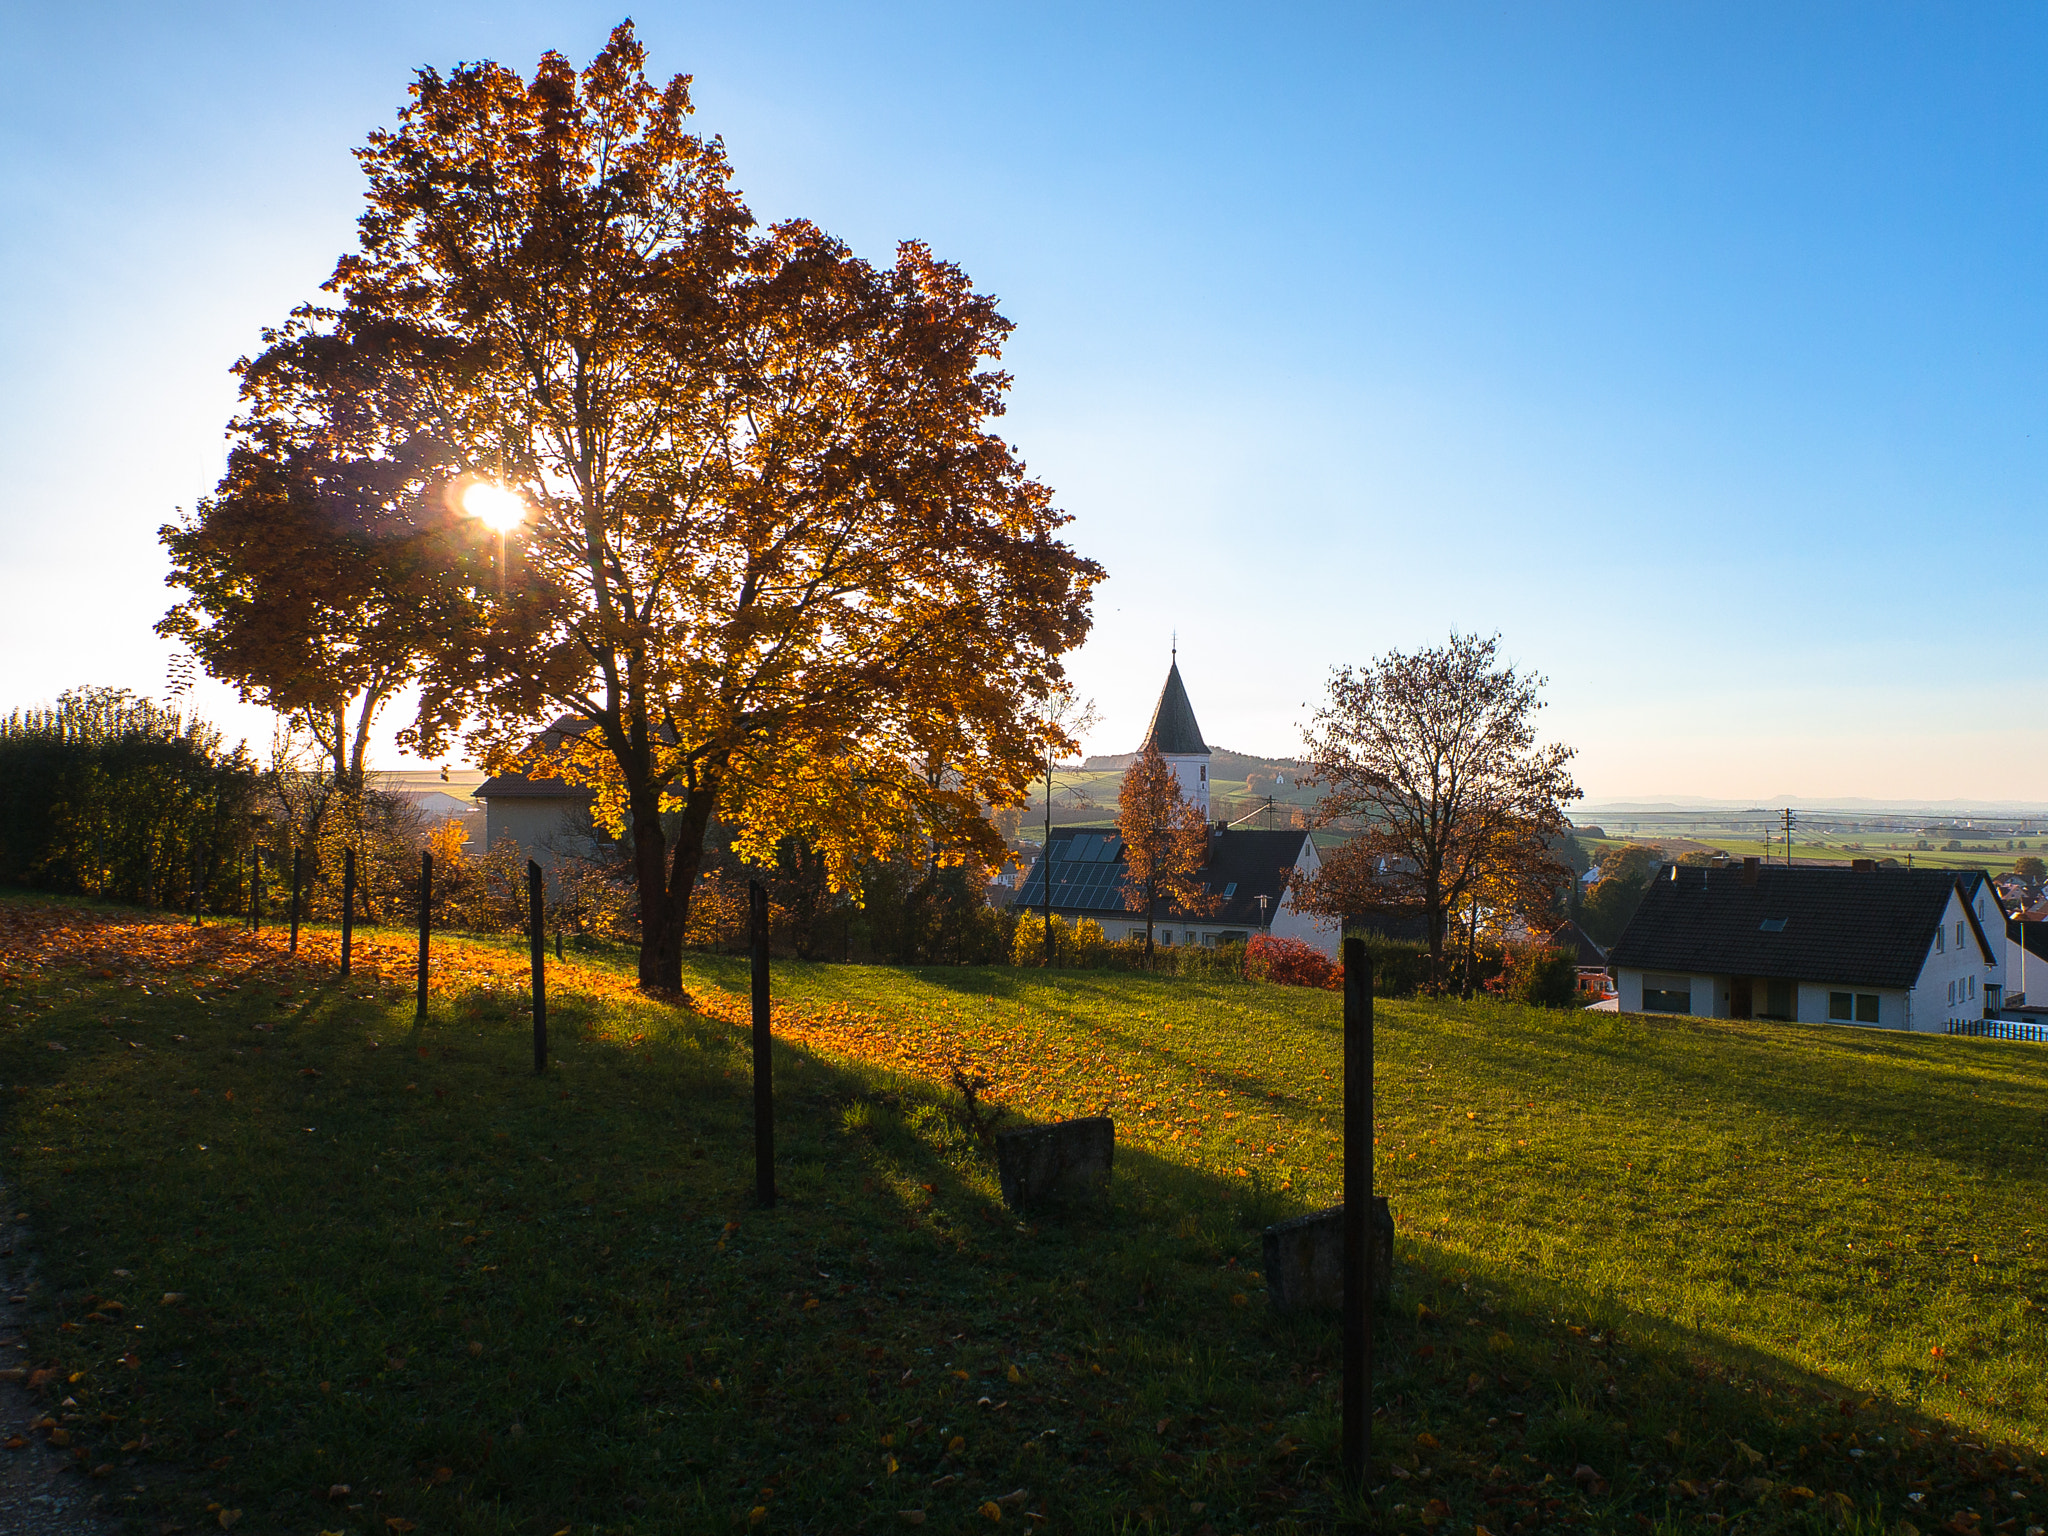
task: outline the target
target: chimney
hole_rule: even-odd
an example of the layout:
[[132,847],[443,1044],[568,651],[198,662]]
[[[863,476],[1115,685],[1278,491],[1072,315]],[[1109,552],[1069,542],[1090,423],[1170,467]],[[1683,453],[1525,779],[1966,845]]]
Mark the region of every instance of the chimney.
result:
[[1761,858],[1750,856],[1744,858],[1742,878],[1745,886],[1755,886],[1758,881],[1761,864]]
[[1877,869],[1877,860],[1866,858],[1852,859],[1852,869],[1857,872],[1866,873],[1875,873]]

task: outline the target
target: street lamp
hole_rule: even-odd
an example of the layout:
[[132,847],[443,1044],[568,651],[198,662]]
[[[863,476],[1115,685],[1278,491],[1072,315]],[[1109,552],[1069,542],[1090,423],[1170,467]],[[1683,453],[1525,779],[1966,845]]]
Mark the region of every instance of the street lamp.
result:
[[462,504],[465,511],[498,535],[498,579],[501,598],[505,590],[505,535],[524,520],[527,506],[517,492],[491,481],[479,480],[468,485],[462,495]]

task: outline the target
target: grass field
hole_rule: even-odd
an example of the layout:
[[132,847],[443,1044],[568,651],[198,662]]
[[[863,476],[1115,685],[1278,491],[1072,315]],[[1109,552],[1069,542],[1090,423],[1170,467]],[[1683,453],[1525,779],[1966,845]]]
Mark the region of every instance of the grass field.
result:
[[[40,1320],[20,1342],[82,1471],[137,1528],[358,1533],[957,1529],[1312,1531],[1360,1521],[1369,1511],[1334,1481],[1338,1339],[1332,1320],[1274,1318],[1258,1279],[1260,1227],[1335,1196],[1339,1007],[1334,994],[1091,973],[776,965],[781,1205],[753,1210],[739,962],[693,959],[690,1010],[636,996],[621,964],[587,957],[553,976],[554,1065],[535,1077],[513,944],[442,939],[431,1017],[416,1031],[398,937],[346,982],[332,975],[332,935],[310,934],[299,965],[237,931],[11,898],[0,902],[0,1078],[8,1104],[0,1167],[42,1263]],[[1385,1002],[1379,1029],[1379,1177],[1401,1228],[1396,1300],[1381,1324],[1373,1509],[1384,1529],[2025,1531],[2045,1523],[2048,1053],[2037,1047],[1810,1027]],[[1105,1110],[1118,1118],[1117,1178],[1107,1207],[1018,1222],[997,1200],[989,1155],[944,1077],[979,1070],[1014,1121]]]
[[[1806,840],[1795,833],[1793,851],[1795,861],[1818,860],[1845,864],[1857,858],[1894,859],[1918,868],[1983,869],[1995,874],[2010,870],[2016,859],[2041,852],[2041,843],[2033,838],[2031,850],[2005,850],[2001,839],[1997,846],[1966,843],[1963,851],[1915,850],[1915,838],[1898,834],[1874,834]],[[1723,852],[1734,858],[1760,857],[1782,862],[1784,855],[1784,843],[1720,836],[1705,831],[1680,835],[1578,839],[1596,864],[1604,851],[1637,843],[1652,844],[1668,841],[1684,841]]]

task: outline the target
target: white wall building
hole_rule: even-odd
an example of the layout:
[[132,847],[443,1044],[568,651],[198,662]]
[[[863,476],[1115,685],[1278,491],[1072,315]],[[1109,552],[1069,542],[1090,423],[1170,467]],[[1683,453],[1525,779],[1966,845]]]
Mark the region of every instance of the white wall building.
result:
[[2005,915],[1989,882],[1976,872],[1881,870],[1867,860],[1853,868],[1763,865],[1753,859],[1728,867],[1666,866],[1610,954],[1621,1011],[1844,1024],[1929,1032],[1998,1013],[2005,985]]

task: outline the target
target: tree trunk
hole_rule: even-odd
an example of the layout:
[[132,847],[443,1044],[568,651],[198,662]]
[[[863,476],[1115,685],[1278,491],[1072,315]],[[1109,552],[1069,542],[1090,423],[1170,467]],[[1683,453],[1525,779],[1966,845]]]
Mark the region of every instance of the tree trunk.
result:
[[642,938],[638,960],[638,984],[644,989],[658,989],[664,985],[664,956],[673,956],[672,970],[680,983],[680,930],[670,935],[671,903],[668,898],[666,846],[660,822],[658,792],[644,792],[630,796],[635,877],[642,923]]
[[[685,800],[669,866],[669,882],[662,906],[665,920],[658,944],[650,956],[644,920],[640,984],[675,991],[681,990],[681,956],[694,890],[701,867],[705,841],[718,799],[718,775],[707,770]],[[655,979],[648,981],[651,966]]]

